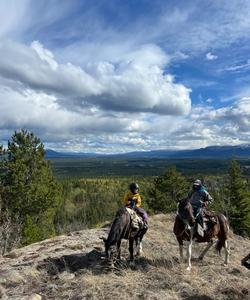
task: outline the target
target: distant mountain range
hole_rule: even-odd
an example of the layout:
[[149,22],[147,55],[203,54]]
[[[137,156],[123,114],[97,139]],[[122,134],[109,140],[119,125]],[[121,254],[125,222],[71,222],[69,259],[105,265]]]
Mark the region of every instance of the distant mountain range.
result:
[[50,149],[46,149],[46,153],[45,157],[49,159],[50,158],[55,158],[74,157],[87,157],[85,158],[91,157],[104,156],[99,154],[94,153],[90,153],[74,152],[58,152]]
[[75,158],[73,157],[82,158],[108,157],[121,158],[169,158],[167,159],[176,158],[196,158],[194,159],[203,158],[219,158],[219,159],[236,157],[241,158],[250,158],[250,144],[242,144],[244,145],[232,146],[211,146],[203,148],[190,150],[163,150],[143,151],[139,151],[126,153],[114,154],[106,154],[89,153],[61,152],[57,152],[53,150],[49,149],[46,150],[46,159],[59,158]]

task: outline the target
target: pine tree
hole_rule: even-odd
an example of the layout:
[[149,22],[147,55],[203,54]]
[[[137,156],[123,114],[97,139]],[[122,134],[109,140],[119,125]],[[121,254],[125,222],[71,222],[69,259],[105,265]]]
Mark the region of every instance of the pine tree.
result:
[[154,187],[151,191],[151,198],[149,202],[149,207],[154,211],[167,212],[171,212],[176,210],[176,204],[178,200],[186,196],[188,191],[188,184],[184,176],[177,172],[175,165],[166,170],[164,174],[156,178],[154,183]]
[[237,160],[232,160],[230,165],[228,181],[226,187],[226,192],[228,208],[227,207],[230,223],[235,232],[244,235],[250,235],[250,191],[248,183],[246,179],[243,175],[240,165],[235,161]]
[[22,243],[26,244],[40,240],[54,234],[54,230],[53,219],[55,212],[60,200],[60,188],[53,176],[50,165],[45,159],[45,152],[44,147],[39,138],[25,130],[13,133],[12,139],[8,143],[8,147],[0,162],[2,172],[1,176],[2,190],[2,210],[8,211],[13,219],[18,219],[22,226]]

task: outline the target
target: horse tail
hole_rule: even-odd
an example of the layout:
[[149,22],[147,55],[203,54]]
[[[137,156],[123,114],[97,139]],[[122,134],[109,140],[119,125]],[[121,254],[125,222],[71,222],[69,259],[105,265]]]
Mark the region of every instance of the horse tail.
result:
[[216,249],[219,253],[220,254],[222,247],[225,247],[225,242],[228,238],[229,234],[229,230],[228,219],[222,214],[221,214],[217,216],[219,223],[220,228],[219,231],[218,236],[218,240],[216,244]]

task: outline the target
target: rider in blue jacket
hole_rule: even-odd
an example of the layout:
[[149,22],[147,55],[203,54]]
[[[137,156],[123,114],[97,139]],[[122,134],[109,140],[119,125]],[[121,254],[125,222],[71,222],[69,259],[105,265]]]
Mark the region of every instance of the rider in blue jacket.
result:
[[[189,193],[188,196],[189,200],[192,205],[194,213],[194,215],[198,223],[201,225],[202,229],[204,229],[203,220],[203,210],[202,212],[203,207],[207,207],[209,203],[210,203],[214,200],[213,199],[202,184],[201,180],[198,179],[194,181],[192,189]],[[201,234],[200,234],[200,235],[204,236]]]

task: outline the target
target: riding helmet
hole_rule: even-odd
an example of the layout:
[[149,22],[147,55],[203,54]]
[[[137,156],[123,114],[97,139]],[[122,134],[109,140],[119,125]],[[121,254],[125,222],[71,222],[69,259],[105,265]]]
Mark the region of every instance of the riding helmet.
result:
[[193,184],[195,186],[201,186],[202,185],[201,180],[197,179],[196,179]]
[[134,182],[130,184],[129,187],[131,191],[135,191],[135,190],[139,189],[139,185],[136,183]]

